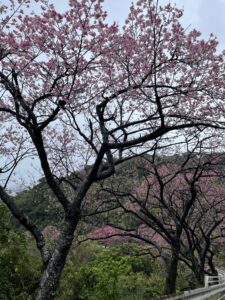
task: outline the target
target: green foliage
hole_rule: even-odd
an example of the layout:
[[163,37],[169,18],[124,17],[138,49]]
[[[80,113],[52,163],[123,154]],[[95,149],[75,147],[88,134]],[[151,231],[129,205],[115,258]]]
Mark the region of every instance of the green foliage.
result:
[[37,287],[40,276],[41,267],[41,263],[35,249],[35,246],[31,242],[30,238],[18,231],[11,229],[9,215],[6,207],[0,204],[0,288],[0,300],[27,300],[32,299],[30,295],[33,294]]
[[[22,192],[16,195],[15,200],[19,207],[42,229],[49,225],[58,226],[63,217],[63,212],[61,207],[44,179],[40,179],[38,184],[33,187]],[[120,189],[122,184],[122,190],[124,191],[131,192],[135,182],[142,180],[144,175],[146,175],[146,171],[144,168],[146,162],[141,156],[124,162],[123,164],[116,167],[116,175],[105,181],[116,189]],[[109,207],[111,207],[110,195],[102,190],[98,184],[94,184],[90,190],[86,198],[86,208],[89,208],[91,212],[94,207],[98,206],[98,202],[108,199]],[[117,218],[122,219],[112,211],[104,215],[104,217],[96,215],[91,217],[91,221],[87,218],[79,224],[79,234],[85,234],[92,229],[93,222],[103,227],[105,223],[105,218],[110,218],[110,221],[117,222]],[[138,226],[137,222],[134,217],[126,216],[123,221],[129,226]],[[70,187],[66,185],[62,187],[67,195],[70,196]],[[71,175],[69,178],[73,183],[77,180],[75,175]],[[93,205],[93,198],[95,202]],[[89,197],[91,201],[88,201]]]
[[[149,299],[149,296],[154,296],[162,294],[164,280],[162,274],[160,276],[160,269],[156,262],[149,258],[131,255],[127,253],[127,248],[119,246],[115,246],[108,248],[102,248],[97,245],[91,243],[74,248],[65,268],[60,288],[60,291],[57,299],[60,300],[66,299],[71,300],[121,300]],[[157,269],[158,275],[152,272]],[[81,252],[84,252],[81,258]]]
[[[90,241],[73,247],[66,264],[61,281],[60,287],[56,300],[148,300],[163,293],[165,275],[161,263],[157,260],[152,259],[150,256],[138,256],[140,249],[137,244],[117,244],[108,248],[100,247],[96,242]],[[37,251],[29,235],[23,233],[11,228],[10,219],[6,206],[0,205],[0,280],[0,300],[31,300],[36,289],[40,278],[42,265]],[[179,273],[177,285],[177,291],[182,290],[187,284],[187,278],[182,265]]]
[[53,194],[48,187],[48,185],[42,180],[40,180],[39,184],[30,189],[28,189],[18,194],[15,198],[15,200],[19,207],[33,220],[35,220],[36,224],[42,229],[48,225],[56,226],[60,222],[62,218],[62,210],[55,198]]
[[194,284],[194,274],[192,274],[192,272],[184,263],[180,262],[179,261],[178,268],[178,274],[176,284],[176,291],[179,292],[192,288],[191,289],[197,288],[199,286],[194,286],[192,287],[188,284]]
[[215,265],[220,268],[225,268],[225,259],[224,244],[220,243],[220,244],[215,247],[214,246],[214,251],[216,255],[215,258]]

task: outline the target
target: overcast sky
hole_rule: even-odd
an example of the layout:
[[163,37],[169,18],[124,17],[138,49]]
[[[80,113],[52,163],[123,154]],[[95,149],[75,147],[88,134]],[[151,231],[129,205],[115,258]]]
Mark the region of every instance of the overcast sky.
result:
[[[210,34],[210,33],[214,33],[218,38],[220,42],[220,49],[225,49],[225,0],[173,0],[169,1],[165,0],[159,0],[160,4],[170,3],[168,2],[174,3],[180,8],[184,8],[184,15],[182,19],[183,25],[186,27],[190,25],[191,27],[201,31],[206,39]],[[108,18],[110,22],[114,20],[122,24],[128,12],[131,0],[105,0],[104,6],[108,13]]]
[[[175,3],[178,8],[184,8],[184,15],[182,19],[183,25],[186,27],[190,25],[192,29],[195,28],[203,33],[204,37],[206,38],[211,34],[209,33],[214,33],[218,38],[220,42],[220,48],[225,48],[225,0],[159,0],[159,4]],[[108,13],[108,19],[110,22],[117,21],[121,26],[128,13],[130,4],[132,3],[132,0],[104,0],[104,6]],[[67,1],[57,0],[53,0],[56,6],[61,9],[65,9]],[[134,3],[137,0],[133,0]]]

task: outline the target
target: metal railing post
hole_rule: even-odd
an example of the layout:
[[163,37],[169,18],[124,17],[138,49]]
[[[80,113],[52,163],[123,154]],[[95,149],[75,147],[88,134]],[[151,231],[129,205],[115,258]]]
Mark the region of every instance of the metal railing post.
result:
[[206,275],[204,277],[205,288],[207,288],[209,285],[209,277],[210,276]]

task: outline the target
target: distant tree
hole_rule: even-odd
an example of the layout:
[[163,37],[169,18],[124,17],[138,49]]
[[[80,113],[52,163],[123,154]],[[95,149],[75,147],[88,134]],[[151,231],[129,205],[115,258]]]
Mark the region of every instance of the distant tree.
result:
[[[73,240],[75,231],[85,203],[84,199],[92,184],[111,176],[115,171],[115,166],[126,160],[151,150],[156,146],[159,138],[163,144],[176,140],[183,130],[200,132],[205,128],[217,129],[223,125],[224,107],[224,54],[217,54],[217,40],[211,35],[208,41],[203,40],[197,30],[186,31],[181,25],[179,20],[183,12],[169,4],[163,7],[156,2],[148,0],[139,0],[132,4],[123,28],[119,29],[116,24],[108,25],[106,21],[106,14],[102,8],[102,0],[69,0],[69,10],[63,13],[56,11],[53,4],[45,0],[36,0],[35,14],[29,0],[9,0],[0,5],[0,131],[1,179],[0,197],[14,216],[33,236],[41,253],[44,268],[36,298],[46,300],[54,298],[62,270]],[[64,218],[59,227],[61,233],[52,252],[47,249],[43,235],[32,220],[27,217],[22,208],[18,208],[7,187],[21,160],[27,157],[37,158],[40,163],[42,174],[64,211]],[[69,176],[79,169],[81,170],[75,178]],[[70,186],[70,193],[65,192],[65,185]]]
[[[213,244],[215,240],[223,238],[220,228],[224,224],[225,216],[224,208],[225,200],[225,191],[221,182],[220,174],[225,172],[219,169],[219,165],[221,158],[221,154],[208,154],[203,152],[202,142],[197,142],[194,148],[186,154],[160,157],[155,154],[151,157],[144,157],[146,174],[142,182],[137,182],[132,192],[123,192],[123,186],[120,184],[117,189],[105,186],[104,190],[113,195],[120,207],[118,211],[119,217],[116,223],[109,219],[110,225],[112,226],[110,231],[100,231],[95,233],[95,238],[104,239],[108,238],[108,242],[113,241],[112,238],[116,239],[128,237],[133,238],[133,242],[139,240],[144,243],[153,246],[152,255],[161,257],[165,263],[166,272],[165,289],[165,294],[170,294],[176,292],[176,283],[178,262],[183,260],[196,276],[198,283],[201,284],[208,265],[211,269],[211,272],[215,274],[215,268],[213,262]],[[127,224],[123,221],[128,213],[138,220],[137,224],[142,224],[136,227],[131,224]],[[117,228],[113,231],[113,227]]]
[[195,275],[198,284],[201,285],[204,283],[204,274],[215,276],[218,274],[214,262],[214,257],[216,253],[216,248],[224,243],[224,231],[225,213],[224,206],[225,202],[223,180],[219,177],[216,176],[212,178],[204,178],[199,185],[201,190],[199,192],[200,196],[194,206],[190,220],[186,224],[184,228],[184,236],[182,240],[183,244],[181,255],[181,260],[187,264]]

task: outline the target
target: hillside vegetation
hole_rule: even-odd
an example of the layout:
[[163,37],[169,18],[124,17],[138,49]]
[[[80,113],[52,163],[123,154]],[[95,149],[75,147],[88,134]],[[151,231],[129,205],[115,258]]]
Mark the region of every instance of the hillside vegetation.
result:
[[[121,236],[104,239],[95,234],[97,228],[104,235],[104,228],[113,224],[125,228],[143,228],[142,222],[129,214],[125,214],[120,207],[116,207],[115,196],[107,192],[105,187],[110,187],[117,191],[122,189],[126,193],[133,193],[134,185],[145,188],[143,184],[147,177],[146,160],[150,161],[151,157],[147,155],[144,159],[140,157],[126,162],[116,169],[116,176],[109,180],[95,184],[87,196],[83,217],[79,227],[73,247],[66,264],[62,277],[59,291],[57,295],[57,300],[79,300],[83,299],[92,300],[123,300],[150,299],[163,294],[166,274],[165,259],[170,257],[170,249],[160,240],[164,253],[161,257],[154,247],[148,243],[125,235]],[[38,285],[38,280],[41,270],[41,261],[32,239],[9,215],[5,207],[1,204],[1,229],[0,238],[1,242],[0,251],[0,261],[1,269],[0,284],[2,288],[0,294],[0,299],[9,299],[24,300],[31,299]],[[60,225],[63,215],[52,193],[43,179],[37,185],[18,194],[15,199],[19,206],[25,207],[26,213],[29,217],[35,220],[47,237],[50,249],[53,245],[60,231]],[[194,280],[193,271],[180,259],[178,266],[178,276],[176,284],[177,291],[198,286],[199,282]],[[223,243],[212,247],[214,260],[217,266],[224,266]],[[157,158],[158,162],[180,164],[184,159],[185,155],[171,157]],[[67,179],[75,183],[79,173]],[[70,193],[70,187],[63,182],[65,192]],[[153,211],[154,215],[158,216],[159,208]],[[93,236],[97,241],[85,240]],[[127,204],[127,198],[121,197],[122,201]],[[94,212],[91,207],[99,207]],[[128,235],[134,232],[127,231]],[[114,235],[114,230],[109,233]],[[198,258],[196,254],[196,263]]]

